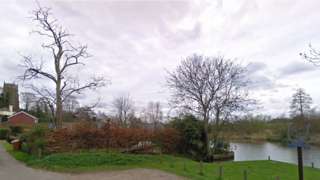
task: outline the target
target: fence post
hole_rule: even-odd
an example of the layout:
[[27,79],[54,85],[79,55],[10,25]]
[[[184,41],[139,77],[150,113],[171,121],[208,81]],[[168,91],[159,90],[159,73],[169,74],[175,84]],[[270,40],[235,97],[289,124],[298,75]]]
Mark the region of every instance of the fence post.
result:
[[248,180],[248,175],[247,170],[244,170],[244,175],[243,173],[244,177],[244,180]]
[[38,148],[38,158],[41,158],[42,156],[42,148]]
[[203,172],[203,164],[202,159],[199,164],[199,174],[201,175],[205,174]]
[[162,156],[163,158],[161,151],[159,156],[161,157],[159,159],[160,163],[161,165],[163,161],[162,160]]
[[311,165],[312,168],[314,168],[314,162],[312,162]]
[[302,150],[303,152],[303,148],[302,146],[298,146],[297,148],[298,160],[298,168],[299,176],[299,180],[304,180],[304,176],[303,173],[304,175],[303,166],[303,154]]
[[223,174],[223,167],[221,165],[219,168],[219,180],[222,180]]
[[173,168],[174,168],[175,164],[174,166],[174,161],[172,160],[170,160],[170,167]]
[[271,159],[269,155],[268,158],[269,162]]

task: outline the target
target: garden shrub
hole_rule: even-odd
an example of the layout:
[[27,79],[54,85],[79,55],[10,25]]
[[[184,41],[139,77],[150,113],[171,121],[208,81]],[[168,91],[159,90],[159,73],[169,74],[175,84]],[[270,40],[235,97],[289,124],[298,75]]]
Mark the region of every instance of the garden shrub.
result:
[[9,129],[5,128],[0,128],[0,140],[4,140],[7,139],[7,138],[9,134]]
[[173,153],[178,152],[179,146],[179,142],[181,138],[180,134],[176,129],[172,128],[164,128],[156,131],[155,130],[153,141],[155,143],[160,147],[162,152],[167,153]]
[[201,158],[204,152],[203,140],[202,142],[203,134],[202,122],[197,119],[193,116],[191,115],[187,115],[181,118],[175,118],[171,123],[170,121],[170,126],[174,128],[179,132],[181,137],[179,141],[175,142],[178,144],[179,148],[178,147],[179,153],[180,153],[188,155],[196,159]]
[[20,139],[23,143],[23,150],[27,152],[36,155],[40,155],[40,157],[42,153],[45,149],[47,143],[46,136],[48,129],[44,128],[40,126],[34,126],[31,130],[21,135]]
[[10,131],[11,135],[16,136],[19,134],[21,134],[23,131],[23,127],[19,126],[10,126],[9,129],[10,127]]
[[129,128],[121,127],[116,124],[110,123],[106,123],[102,128],[98,128],[90,123],[82,122],[75,125],[71,128],[67,128],[59,129],[53,131],[48,134],[47,139],[47,143],[46,150],[51,153],[60,152],[69,152],[82,150],[101,149],[106,149],[115,150],[123,152],[149,152],[151,147],[152,149],[155,144],[159,146],[166,152],[170,152],[175,150],[174,146],[178,136],[178,132],[173,129],[163,129],[153,133],[150,129],[140,128]]

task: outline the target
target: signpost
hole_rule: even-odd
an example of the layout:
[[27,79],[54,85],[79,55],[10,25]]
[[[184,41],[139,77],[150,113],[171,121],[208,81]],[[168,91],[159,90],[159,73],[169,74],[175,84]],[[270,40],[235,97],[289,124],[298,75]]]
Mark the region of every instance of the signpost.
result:
[[298,159],[298,166],[299,176],[299,180],[303,180],[304,179],[303,170],[303,160],[302,151],[302,147],[300,146],[297,147]]
[[309,146],[306,142],[309,136],[309,132],[310,124],[295,127],[291,124],[288,128],[288,137],[289,147],[292,147],[297,148],[298,164],[298,168],[299,180],[304,180],[303,163],[303,149],[309,148]]

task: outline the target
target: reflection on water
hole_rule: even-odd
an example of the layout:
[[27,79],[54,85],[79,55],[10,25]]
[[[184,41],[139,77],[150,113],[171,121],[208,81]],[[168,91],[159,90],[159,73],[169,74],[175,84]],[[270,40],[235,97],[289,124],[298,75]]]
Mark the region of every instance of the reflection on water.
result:
[[[273,160],[297,164],[297,152],[296,148],[292,148],[281,145],[279,144],[266,142],[264,143],[260,143],[256,144],[250,143],[231,143],[231,147],[232,149],[235,153],[235,161],[258,160],[263,160],[268,159],[269,155],[272,161]],[[304,165],[307,166],[311,166],[312,162],[314,163],[314,166],[320,168],[320,148],[312,146],[308,149],[304,149],[303,152],[303,157]]]

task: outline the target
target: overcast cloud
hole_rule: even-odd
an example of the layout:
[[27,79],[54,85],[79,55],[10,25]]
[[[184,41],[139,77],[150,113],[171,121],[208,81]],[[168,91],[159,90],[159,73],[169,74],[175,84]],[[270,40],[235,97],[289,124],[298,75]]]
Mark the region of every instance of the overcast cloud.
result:
[[[112,83],[96,92],[87,92],[79,98],[83,104],[94,102],[100,97],[107,110],[113,97],[129,92],[140,108],[150,101],[161,101],[163,105],[167,104],[170,94],[165,86],[166,70],[173,70],[183,58],[194,53],[201,53],[208,56],[213,55],[223,55],[228,58],[234,59],[247,66],[252,80],[252,95],[258,99],[263,108],[259,109],[260,113],[276,115],[287,113],[289,105],[288,101],[295,88],[302,87],[313,97],[316,107],[320,102],[320,87],[316,87],[320,82],[320,67],[316,68],[301,59],[299,53],[306,50],[310,42],[316,48],[320,49],[320,13],[319,9],[320,4],[319,0],[245,0],[171,1],[110,1],[96,0],[63,1],[56,0],[52,1],[38,1],[44,6],[51,7],[55,16],[68,31],[73,34],[76,42],[87,44],[92,57],[86,62],[86,68],[78,68],[79,77],[85,78],[92,74],[103,75],[110,79]],[[21,60],[20,54],[32,55],[39,58],[45,58],[49,57],[40,49],[42,39],[30,33],[34,27],[30,18],[30,13],[36,5],[34,0],[0,0],[0,81],[14,82],[17,76],[21,74],[21,69],[17,66]]]

